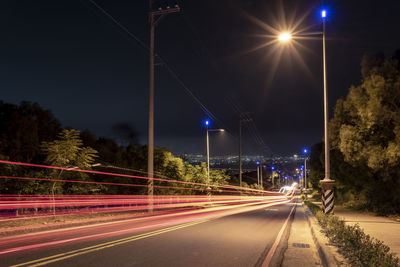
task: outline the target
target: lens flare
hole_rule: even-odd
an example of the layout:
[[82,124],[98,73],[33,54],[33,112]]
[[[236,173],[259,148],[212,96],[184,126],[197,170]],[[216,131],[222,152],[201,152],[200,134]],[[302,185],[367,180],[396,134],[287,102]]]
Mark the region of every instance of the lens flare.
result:
[[282,42],[288,42],[292,37],[292,35],[288,32],[283,32],[285,33],[281,33],[278,37],[278,39]]

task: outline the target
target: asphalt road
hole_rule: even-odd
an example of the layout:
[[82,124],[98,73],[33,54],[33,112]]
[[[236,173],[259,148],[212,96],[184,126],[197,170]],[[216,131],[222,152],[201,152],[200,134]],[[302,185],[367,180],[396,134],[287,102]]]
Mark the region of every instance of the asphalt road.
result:
[[0,240],[0,266],[42,266],[46,265],[53,266],[191,266],[258,266],[262,263],[277,237],[293,206],[289,203],[267,207],[263,207],[255,210],[232,215],[221,213],[215,216],[216,212],[209,212],[201,214],[183,214],[171,216],[149,218],[145,220],[136,220],[58,231],[52,231],[48,233],[28,235],[10,239]]

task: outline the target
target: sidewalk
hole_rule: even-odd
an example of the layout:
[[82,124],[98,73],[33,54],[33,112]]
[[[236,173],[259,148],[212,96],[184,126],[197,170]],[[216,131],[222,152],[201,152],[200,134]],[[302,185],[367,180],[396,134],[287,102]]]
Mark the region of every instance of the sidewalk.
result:
[[[342,219],[349,225],[353,225],[357,224],[363,229],[365,233],[370,235],[372,237],[381,241],[386,245],[390,247],[390,252],[396,255],[394,256],[400,257],[400,240],[399,236],[400,230],[400,222],[395,221],[385,217],[375,215],[368,213],[360,212],[345,208],[341,206],[335,206],[334,210],[334,214]],[[322,207],[322,202],[311,202],[321,207]]]
[[322,266],[315,243],[314,243],[310,228],[305,213],[305,207],[301,203],[297,203],[296,209],[293,221],[291,225],[290,232],[288,240],[287,248],[284,254],[283,258],[282,267],[303,266]]
[[341,218],[345,220],[346,224],[352,225],[357,224],[363,229],[365,233],[381,241],[385,244],[390,247],[392,253],[393,253],[398,257],[400,257],[400,239],[399,235],[400,231],[400,223],[390,219],[366,213],[363,213],[347,209],[343,207],[337,206],[334,210],[334,214]]

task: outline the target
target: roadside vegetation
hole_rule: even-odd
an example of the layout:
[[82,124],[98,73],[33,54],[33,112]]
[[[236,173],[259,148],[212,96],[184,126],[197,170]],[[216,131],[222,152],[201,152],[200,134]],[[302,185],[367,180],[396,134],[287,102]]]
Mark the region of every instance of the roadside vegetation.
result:
[[[400,214],[400,63],[400,49],[392,56],[385,58],[383,54],[364,57],[361,64],[362,79],[359,84],[350,88],[347,97],[337,100],[333,116],[329,123],[331,151],[331,178],[335,180],[336,203],[356,209],[372,211],[380,215]],[[310,158],[310,182],[314,188],[320,188],[320,181],[324,176],[324,160],[323,143],[317,143],[312,148]]]
[[371,237],[362,230],[357,224],[353,226],[344,224],[346,223],[336,215],[325,215],[318,206],[308,201],[304,201],[308,206],[316,217],[324,232],[331,242],[337,246],[339,251],[347,260],[351,266],[365,266],[396,267],[400,266],[400,260],[391,253],[390,252],[390,248],[381,241]]
[[[147,146],[138,144],[136,130],[126,122],[117,124],[112,128],[113,138],[96,137],[89,131],[79,131],[68,127],[64,128],[50,110],[45,110],[38,103],[23,102],[19,105],[0,102],[0,160],[50,165],[69,168],[92,169],[100,171],[134,175],[139,176],[147,176]],[[4,164],[0,164],[1,185],[0,194],[36,194],[53,195],[76,194],[147,194],[147,188],[127,186],[93,184],[82,184],[63,182],[70,180],[113,183],[146,185],[148,180],[87,174],[77,172],[54,170],[48,170]],[[154,165],[155,173],[154,177],[198,183],[207,183],[206,164],[193,165],[173,155],[171,151],[161,147],[156,147]],[[205,186],[185,185],[167,182],[155,181],[155,185],[174,187],[176,188],[155,188],[155,194],[206,194]],[[223,170],[210,170],[210,184],[215,186],[234,182],[230,176]],[[55,181],[19,180],[5,177],[5,176],[54,179],[63,181]],[[176,187],[196,188],[200,190],[189,190],[177,189]]]

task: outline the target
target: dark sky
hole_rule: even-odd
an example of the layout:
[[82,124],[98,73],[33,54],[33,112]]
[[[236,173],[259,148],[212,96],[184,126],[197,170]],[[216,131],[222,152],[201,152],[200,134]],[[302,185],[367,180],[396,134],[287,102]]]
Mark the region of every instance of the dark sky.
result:
[[[223,127],[229,130],[224,135],[213,134],[211,138],[212,154],[237,153],[238,115],[233,106],[239,106],[252,117],[261,137],[274,154],[291,154],[320,141],[323,135],[322,44],[320,39],[298,40],[295,49],[275,44],[255,50],[254,48],[271,41],[271,33],[263,24],[276,28],[301,22],[297,28],[309,32],[322,30],[319,15],[322,1],[302,0],[205,0],[201,1],[181,0],[182,13],[169,15],[161,21],[156,30],[156,50],[176,72],[188,87],[220,121],[213,121],[213,127]],[[29,0],[3,0],[0,9],[0,73],[1,99],[7,102],[18,103],[23,100],[38,102],[45,108],[51,109],[64,125],[82,130],[89,129],[98,136],[110,136],[113,124],[124,122],[132,124],[140,134],[141,142],[147,143],[148,61],[148,52],[102,13],[88,0],[33,1]],[[400,0],[367,1],[355,0],[337,0],[325,2],[329,16],[327,24],[327,58],[329,102],[332,111],[336,100],[346,94],[350,86],[360,82],[360,62],[363,54],[382,51],[388,56],[400,47],[399,20]],[[156,90],[155,143],[172,149],[175,153],[204,151],[204,128],[201,122],[207,117],[196,102],[161,65],[156,70]],[[95,1],[141,40],[148,44],[148,1],[99,0]],[[244,130],[244,153],[257,154],[257,146],[246,126]]]

